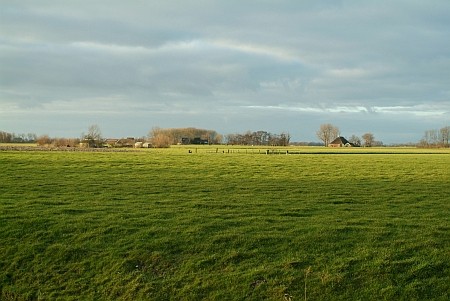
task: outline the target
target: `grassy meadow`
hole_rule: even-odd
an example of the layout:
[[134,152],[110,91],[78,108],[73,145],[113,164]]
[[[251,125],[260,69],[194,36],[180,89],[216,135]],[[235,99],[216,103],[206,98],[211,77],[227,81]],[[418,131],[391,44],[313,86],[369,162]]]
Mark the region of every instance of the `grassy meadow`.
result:
[[289,300],[450,300],[450,150],[383,149],[333,150],[322,148],[292,148],[289,155],[264,155],[265,149],[218,148],[213,147],[191,148],[176,147],[170,149],[123,152],[0,151],[0,300]]

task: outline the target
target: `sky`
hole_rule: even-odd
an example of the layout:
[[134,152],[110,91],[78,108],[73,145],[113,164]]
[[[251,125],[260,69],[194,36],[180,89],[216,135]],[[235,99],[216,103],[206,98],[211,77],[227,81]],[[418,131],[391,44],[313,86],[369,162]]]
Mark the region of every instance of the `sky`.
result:
[[315,133],[324,122],[338,126],[344,137],[372,132],[377,140],[387,143],[418,142],[426,130],[441,128],[450,124],[450,0],[341,0],[312,1],[296,0],[190,0],[108,1],[88,0],[66,1],[0,0],[0,130],[17,133],[33,133],[55,137],[79,137],[93,124],[99,125],[104,137],[146,136],[153,127],[169,128],[192,127],[215,130],[222,135],[262,130],[274,133],[288,132],[294,141],[319,141]]

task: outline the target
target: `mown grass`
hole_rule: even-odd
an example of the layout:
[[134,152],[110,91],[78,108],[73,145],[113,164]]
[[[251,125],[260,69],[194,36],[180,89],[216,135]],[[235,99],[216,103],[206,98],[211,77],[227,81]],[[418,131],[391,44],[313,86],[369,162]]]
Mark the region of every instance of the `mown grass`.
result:
[[287,293],[295,300],[305,300],[305,283],[307,300],[448,300],[450,296],[450,209],[450,153],[438,150],[433,154],[340,154],[265,155],[211,152],[215,148],[203,148],[190,155],[185,148],[122,153],[42,152],[0,152],[0,287],[3,300],[282,300]]

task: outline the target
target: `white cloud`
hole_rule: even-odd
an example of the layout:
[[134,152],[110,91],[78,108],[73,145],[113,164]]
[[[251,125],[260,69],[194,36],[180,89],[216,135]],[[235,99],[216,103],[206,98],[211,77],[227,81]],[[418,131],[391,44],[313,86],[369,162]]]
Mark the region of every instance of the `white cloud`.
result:
[[448,105],[434,105],[424,104],[412,106],[408,107],[409,106],[393,106],[389,107],[383,106],[375,106],[371,108],[371,111],[382,114],[394,114],[409,115],[413,115],[421,117],[428,117],[450,115],[450,100]]
[[149,48],[151,47],[124,45],[110,44],[88,41],[79,41],[70,43],[70,46],[87,51],[96,51],[122,55],[120,54],[162,54],[170,52],[177,52],[196,51],[200,52],[215,51],[231,51],[245,53],[245,54],[261,56],[283,61],[292,62],[300,62],[299,58],[289,51],[285,49],[256,44],[245,43],[236,41],[226,40],[209,40],[196,39],[192,40],[170,41],[157,47]]
[[251,109],[269,110],[288,111],[296,112],[317,113],[317,114],[324,113],[359,113],[382,114],[387,114],[406,115],[423,117],[428,116],[441,116],[450,114],[450,105],[446,106],[445,105],[433,106],[426,105],[406,106],[375,106],[371,107],[359,106],[331,106],[327,107],[319,106],[281,106],[283,105],[274,106],[270,105],[266,106],[250,105],[252,106],[242,106]]
[[366,76],[371,73],[367,70],[365,70],[361,68],[345,68],[341,69],[333,69],[328,71],[328,74],[334,77],[341,78],[361,78]]
[[116,54],[145,54],[151,52],[151,49],[145,48],[147,47],[137,46],[118,45],[114,44],[107,44],[95,42],[83,41],[75,42],[70,43],[70,47],[78,48],[85,51],[94,51],[111,53]]
[[264,56],[276,59],[283,61],[294,62],[301,62],[300,58],[296,57],[293,52],[289,51],[288,49],[284,49],[280,47],[273,47],[265,45],[258,44],[254,44],[241,42],[228,40],[214,40],[210,42],[215,46],[224,49],[228,49],[245,53]]

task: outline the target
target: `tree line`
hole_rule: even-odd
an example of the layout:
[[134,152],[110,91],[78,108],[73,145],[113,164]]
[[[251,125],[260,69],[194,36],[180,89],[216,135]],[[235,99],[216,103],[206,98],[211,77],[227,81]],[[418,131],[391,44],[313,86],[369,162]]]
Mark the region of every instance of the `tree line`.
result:
[[450,139],[450,126],[445,126],[444,128],[438,129],[426,130],[423,137],[420,141],[418,145],[420,147],[425,147],[429,148],[436,147],[450,147],[449,143]]
[[285,146],[289,145],[290,139],[290,135],[287,133],[275,134],[265,131],[260,131],[230,134],[224,136],[213,130],[200,129],[194,128],[172,128],[164,129],[157,127],[151,130],[148,135],[148,139],[154,147],[169,147],[170,145],[181,144],[215,144],[242,145],[275,146]]
[[37,138],[37,135],[33,133],[21,134],[9,133],[4,131],[0,131],[0,143],[32,143],[36,142]]
[[[182,128],[164,128],[154,127],[149,132],[147,136],[131,140],[146,142],[153,147],[167,147],[178,144],[217,144],[240,145],[271,146],[286,146],[290,144],[291,137],[289,133],[284,132],[280,134],[276,134],[265,131],[248,131],[244,133],[238,133],[222,135],[213,130],[193,128],[194,127]],[[64,147],[75,147],[79,146],[90,147],[105,147],[107,144],[98,125],[90,125],[88,129],[87,133],[82,133],[80,138],[53,138],[46,135],[38,136],[32,133],[24,134],[17,134],[0,131],[0,143],[36,143],[41,146]],[[423,137],[416,145],[418,147],[450,147],[450,125],[439,129],[426,130]],[[326,146],[341,135],[340,129],[336,126],[327,122],[326,124],[321,124],[316,133],[317,138]],[[383,146],[382,142],[375,139],[373,133],[367,132],[361,136],[352,135],[347,139],[352,145],[357,146],[371,147],[376,146]]]
[[222,135],[213,130],[201,129],[191,127],[187,128],[164,128],[154,127],[148,134],[148,139],[152,146],[157,147],[169,147],[170,145],[183,144],[221,144],[223,139]]
[[256,132],[247,131],[246,133],[240,134],[229,134],[225,136],[226,144],[235,145],[245,145],[268,146],[285,146],[289,145],[291,137],[289,133],[274,134],[269,132],[263,131],[254,131]]

